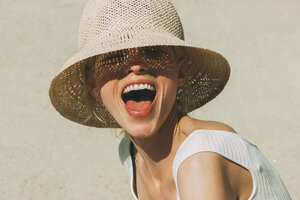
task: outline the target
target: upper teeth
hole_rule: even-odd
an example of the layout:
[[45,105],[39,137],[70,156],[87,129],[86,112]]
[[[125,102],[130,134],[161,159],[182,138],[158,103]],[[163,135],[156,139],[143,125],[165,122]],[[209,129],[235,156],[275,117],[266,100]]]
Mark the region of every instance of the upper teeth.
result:
[[149,84],[143,83],[145,84],[135,84],[127,86],[123,91],[123,93],[127,93],[133,90],[142,90],[144,89],[153,90],[151,91],[155,90],[153,86]]

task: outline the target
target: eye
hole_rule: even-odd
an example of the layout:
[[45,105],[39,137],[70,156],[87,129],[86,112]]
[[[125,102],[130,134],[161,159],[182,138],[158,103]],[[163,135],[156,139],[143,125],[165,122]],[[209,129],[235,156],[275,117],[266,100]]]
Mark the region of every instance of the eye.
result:
[[126,56],[125,54],[121,53],[109,53],[108,55],[104,56],[101,60],[101,61],[106,62],[110,61],[115,62],[117,62],[125,58]]
[[99,60],[97,61],[99,61],[101,65],[116,65],[124,61],[127,56],[129,55],[125,53],[125,52],[121,50],[121,51],[110,52],[99,56]]
[[147,47],[143,49],[143,52],[146,57],[150,59],[161,59],[167,56],[168,55],[162,48],[158,47]]

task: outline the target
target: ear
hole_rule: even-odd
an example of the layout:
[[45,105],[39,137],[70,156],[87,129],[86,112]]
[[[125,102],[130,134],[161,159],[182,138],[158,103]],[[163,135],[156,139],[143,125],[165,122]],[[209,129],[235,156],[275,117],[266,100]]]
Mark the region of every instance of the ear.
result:
[[185,58],[183,58],[179,61],[178,66],[179,64],[178,68],[179,66],[178,70],[178,74],[177,85],[179,86],[183,86],[184,84],[184,82],[186,74],[186,68],[187,62]]

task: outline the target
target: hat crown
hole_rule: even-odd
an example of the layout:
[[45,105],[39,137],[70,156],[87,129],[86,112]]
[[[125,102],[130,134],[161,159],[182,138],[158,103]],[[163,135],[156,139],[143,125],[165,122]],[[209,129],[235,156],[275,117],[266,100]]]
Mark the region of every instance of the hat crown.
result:
[[79,31],[79,50],[83,50],[93,45],[99,45],[104,47],[116,45],[113,43],[126,43],[131,39],[143,33],[152,33],[168,35],[177,37],[179,39],[184,40],[184,35],[182,25],[178,15],[172,3],[168,0],[90,0],[85,8],[81,19]]
[[210,50],[201,48],[187,43],[184,39],[182,26],[177,13],[170,0],[90,0],[84,10],[80,25],[79,40],[79,51],[66,62],[60,72],[52,81],[49,92],[51,102],[58,112],[65,117],[75,122],[89,126],[107,128],[118,128],[120,126],[110,114],[100,98],[94,99],[90,94],[85,78],[87,65],[92,65],[94,56],[118,50],[132,48],[161,45],[166,46],[180,46],[182,51],[185,55],[187,62],[185,83],[182,87],[178,88],[176,99],[178,107],[182,113],[187,113],[200,107],[214,98],[222,91],[228,80],[230,72],[229,64],[223,56]]

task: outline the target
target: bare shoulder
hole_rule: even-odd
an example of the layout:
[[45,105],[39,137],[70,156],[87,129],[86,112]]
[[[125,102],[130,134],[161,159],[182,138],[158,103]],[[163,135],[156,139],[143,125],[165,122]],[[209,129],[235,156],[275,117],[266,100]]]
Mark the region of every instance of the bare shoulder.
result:
[[[246,199],[251,196],[252,186],[252,178],[250,172],[245,168],[215,152],[204,151],[204,152],[195,153],[182,162],[179,167],[177,176],[178,182],[178,186],[181,199],[194,199],[195,196],[205,199]],[[228,125],[220,122],[199,120],[191,118],[186,118],[183,127],[184,131],[189,134],[195,130],[199,129],[218,130],[227,131],[237,133],[234,129]]]
[[184,161],[180,167],[178,171],[178,187],[180,195],[180,199],[195,199],[195,197],[200,197],[207,200],[214,199],[248,199],[251,195],[253,188],[252,177],[249,171],[235,163],[214,152],[201,152],[193,155]]
[[189,117],[190,116],[184,116],[180,121],[180,127],[181,129],[187,136],[194,131],[200,129],[215,130],[226,131],[230,132],[237,133],[232,127],[224,123],[215,121],[209,121],[201,120]]
[[223,157],[215,153],[211,152],[201,152],[193,155],[184,161],[180,167],[178,171],[178,187],[180,195],[180,199],[194,199],[197,197],[204,199],[237,199],[237,193],[232,188],[228,177],[226,171],[226,165],[225,161]]

